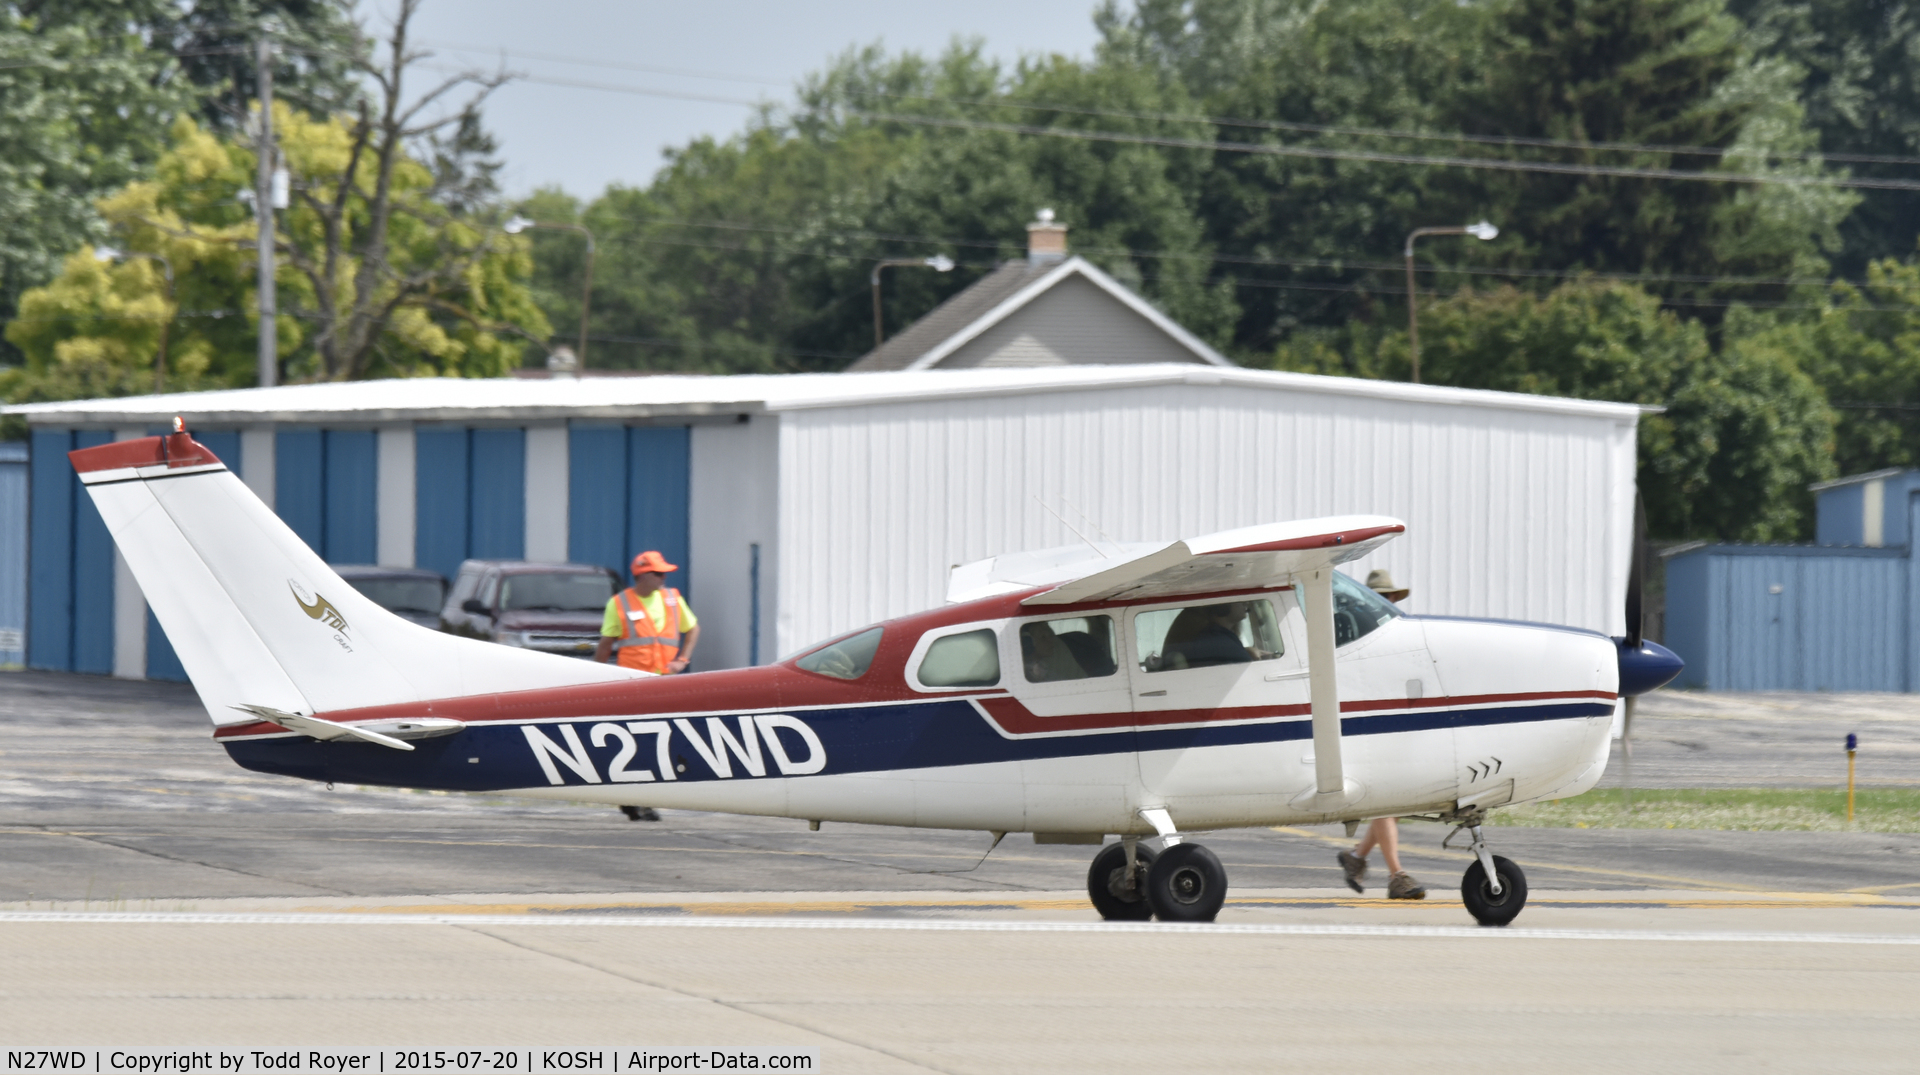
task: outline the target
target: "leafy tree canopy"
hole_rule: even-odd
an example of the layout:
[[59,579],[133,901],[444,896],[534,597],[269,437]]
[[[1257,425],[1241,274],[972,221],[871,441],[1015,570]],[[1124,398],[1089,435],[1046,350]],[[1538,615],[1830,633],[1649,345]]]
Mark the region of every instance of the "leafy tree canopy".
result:
[[[392,205],[379,274],[362,275],[368,248],[355,237],[367,228],[376,179],[372,169],[353,170],[355,130],[343,119],[315,120],[276,104],[280,148],[301,198],[281,217],[278,335],[290,379],[425,375],[496,376],[517,365],[526,340],[547,336],[550,327],[525,284],[533,264],[526,242],[460,216],[433,202],[434,172],[428,163],[405,156],[391,175]],[[218,137],[184,116],[176,120],[172,146],[156,164],[154,179],[130,184],[102,201],[99,209],[127,250],[166,257],[177,281],[171,302],[164,294],[162,276],[146,258],[113,268],[98,265],[88,249],[70,258],[53,284],[27,292],[6,336],[28,356],[27,367],[13,375],[12,396],[52,398],[73,385],[101,395],[146,390],[158,337],[155,311],[177,310],[169,351],[169,385],[182,388],[246,385],[254,378],[254,221],[239,195],[253,182],[255,156],[250,145]],[[339,348],[343,310],[366,278],[373,280],[372,307],[382,312],[364,351],[354,356]],[[343,211],[331,222],[324,210],[336,204]]]

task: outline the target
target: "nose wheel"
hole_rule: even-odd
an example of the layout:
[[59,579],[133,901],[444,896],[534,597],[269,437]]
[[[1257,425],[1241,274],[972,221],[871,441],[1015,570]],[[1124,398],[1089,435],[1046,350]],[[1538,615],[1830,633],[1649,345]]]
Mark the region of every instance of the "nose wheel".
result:
[[1518,866],[1507,858],[1491,854],[1484,841],[1481,824],[1485,814],[1477,812],[1464,820],[1442,844],[1443,849],[1462,831],[1470,832],[1472,839],[1469,849],[1477,857],[1462,877],[1462,900],[1469,912],[1481,926],[1502,927],[1513,921],[1525,906],[1528,893],[1526,878]]

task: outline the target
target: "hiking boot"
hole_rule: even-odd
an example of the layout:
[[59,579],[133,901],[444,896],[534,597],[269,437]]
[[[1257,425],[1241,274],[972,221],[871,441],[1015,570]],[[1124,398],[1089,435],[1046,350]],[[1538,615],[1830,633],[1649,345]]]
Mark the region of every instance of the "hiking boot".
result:
[[1344,871],[1346,884],[1357,893],[1365,893],[1363,882],[1367,869],[1367,861],[1349,851],[1341,851],[1336,858]]
[[1390,877],[1388,888],[1388,899],[1420,900],[1425,898],[1427,890],[1407,873],[1403,871],[1394,873]]

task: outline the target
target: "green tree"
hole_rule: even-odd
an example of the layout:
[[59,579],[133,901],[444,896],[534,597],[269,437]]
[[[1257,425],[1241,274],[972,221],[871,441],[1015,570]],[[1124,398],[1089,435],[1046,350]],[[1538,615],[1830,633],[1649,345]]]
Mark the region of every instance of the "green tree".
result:
[[[1071,228],[1072,246],[1206,335],[1218,336],[1233,318],[1230,296],[1207,280],[1210,257],[1194,210],[1206,153],[1054,138],[1005,130],[1004,126],[1109,128],[1117,121],[1088,113],[1102,107],[1157,114],[1191,107],[1149,71],[1043,57],[1006,70],[981,58],[977,45],[958,44],[936,59],[864,49],[849,53],[802,87],[794,109],[767,112],[745,133],[723,142],[703,138],[671,153],[663,171],[645,188],[614,187],[582,209],[555,191],[536,195],[521,210],[537,220],[584,222],[597,237],[591,365],[717,370],[836,369],[873,346],[868,274],[879,258],[947,253],[960,263],[953,273],[897,272],[885,277],[886,324],[891,333],[1023,249],[1024,227],[1038,208],[1051,207]],[[577,318],[581,243],[578,237],[549,231],[536,239],[543,303],[557,325]],[[1201,123],[1158,119],[1133,122],[1134,129],[1204,136]]]
[[[1464,133],[1502,138],[1563,140],[1594,145],[1592,149],[1547,154],[1564,163],[1679,170],[1810,171],[1805,165],[1768,164],[1772,153],[1813,147],[1793,96],[1793,72],[1778,64],[1756,63],[1741,50],[1741,27],[1717,0],[1509,0],[1498,8],[1481,74],[1453,98],[1452,119]],[[1482,172],[1449,176],[1458,207],[1483,209],[1508,227],[1504,238],[1483,252],[1484,259],[1507,267],[1688,276],[1820,277],[1827,271],[1823,253],[1838,246],[1837,225],[1858,199],[1832,188],[1768,186],[1610,176]],[[1677,282],[1660,287],[1668,301],[1786,298],[1782,288]],[[1705,154],[1600,148],[1600,144],[1704,146]],[[1541,150],[1519,146],[1474,151],[1504,158],[1540,158]],[[1716,307],[1707,305],[1698,314],[1717,321]]]
[[[550,329],[524,283],[532,268],[526,242],[436,206],[426,197],[434,188],[430,166],[402,152],[384,181],[390,189],[383,265],[377,273],[366,271],[378,169],[355,170],[356,128],[344,119],[314,120],[277,105],[279,143],[301,197],[280,222],[278,334],[289,378],[310,380],[424,374],[495,376],[517,365],[525,339],[544,337]],[[155,180],[132,183],[101,202],[101,211],[130,250],[169,258],[178,284],[174,304],[166,303],[158,274],[144,261],[106,270],[83,249],[48,287],[28,291],[6,335],[29,359],[7,390],[11,398],[55,398],[69,388],[107,394],[149,390],[159,312],[175,318],[169,348],[170,386],[188,388],[251,384],[254,378],[254,222],[239,197],[254,181],[252,147],[221,140],[183,116],[176,122],[173,147],[157,162]],[[347,347],[358,316],[367,319],[363,346],[357,355]]]
[[[1145,65],[1195,98],[1195,110],[1219,119],[1208,136],[1224,142],[1305,149],[1431,153],[1434,144],[1353,133],[1356,129],[1435,130],[1463,78],[1477,66],[1487,17],[1483,7],[1440,0],[1140,0],[1129,14],[1110,2],[1098,16],[1105,62]],[[1230,291],[1241,315],[1227,335],[1242,352],[1263,353],[1303,326],[1329,326],[1382,315],[1382,295],[1397,306],[1398,277],[1369,271],[1365,264],[1395,257],[1408,230],[1425,223],[1435,170],[1425,166],[1224,151],[1214,154],[1199,178],[1204,241],[1223,256],[1212,272]]]
[[[1818,149],[1856,176],[1908,180],[1915,174],[1910,163],[1849,160],[1854,154],[1920,158],[1920,8],[1884,0],[1729,0],[1729,9],[1747,24],[1749,44],[1758,54],[1791,63],[1803,78],[1797,97],[1805,111],[1809,128],[1818,134]],[[1833,258],[1835,270],[1844,277],[1859,279],[1873,260],[1911,257],[1920,238],[1920,200],[1910,191],[1864,190],[1860,206],[1841,224],[1842,248]]]
[[1779,356],[1800,366],[1820,385],[1837,414],[1835,459],[1840,473],[1857,473],[1889,467],[1920,465],[1920,264],[1888,260],[1869,265],[1866,285],[1834,284],[1817,310],[1808,315],[1746,317],[1729,325],[1730,346],[1743,352]]
[[[0,319],[12,319],[22,290],[49,281],[76,247],[108,237],[94,204],[99,198],[145,174],[164,151],[173,118],[194,113],[223,130],[237,130],[254,98],[250,37],[269,18],[290,48],[282,49],[276,72],[277,92],[295,101],[344,103],[356,89],[346,72],[354,33],[344,0],[204,0],[183,4],[160,0],[18,0],[0,3],[0,229]],[[0,343],[0,366],[20,358]]]

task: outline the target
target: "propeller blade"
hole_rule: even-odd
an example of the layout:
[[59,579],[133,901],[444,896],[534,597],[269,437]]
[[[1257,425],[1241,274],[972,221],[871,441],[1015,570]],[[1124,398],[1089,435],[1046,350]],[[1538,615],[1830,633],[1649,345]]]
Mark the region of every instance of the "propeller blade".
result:
[[1644,502],[1636,492],[1632,549],[1625,607],[1625,639],[1629,649],[1638,648],[1642,640],[1644,622],[1643,613],[1645,578],[1645,558],[1648,543]]

